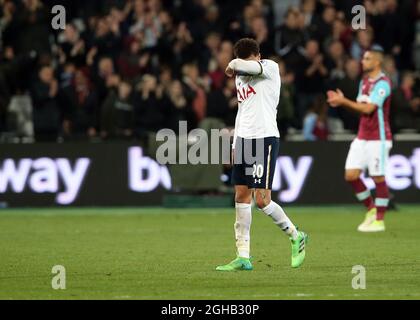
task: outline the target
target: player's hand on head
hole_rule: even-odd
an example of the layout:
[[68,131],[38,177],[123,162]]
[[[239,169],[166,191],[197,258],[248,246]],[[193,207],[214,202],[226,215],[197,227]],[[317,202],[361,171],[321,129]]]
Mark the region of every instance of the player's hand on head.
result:
[[225,74],[229,77],[233,77],[234,75],[234,70],[228,66],[225,71]]

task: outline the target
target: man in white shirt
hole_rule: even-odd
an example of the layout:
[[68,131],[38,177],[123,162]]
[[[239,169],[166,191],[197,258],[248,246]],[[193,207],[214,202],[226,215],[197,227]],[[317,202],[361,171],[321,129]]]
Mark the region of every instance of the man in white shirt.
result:
[[279,152],[279,133],[276,120],[277,110],[280,96],[281,82],[278,64],[271,60],[261,60],[259,44],[253,39],[246,38],[238,41],[234,48],[236,59],[230,62],[225,74],[229,77],[236,76],[236,83],[239,107],[235,127],[235,133],[233,145],[234,161],[232,178],[235,186],[236,217],[235,230],[237,253],[237,258],[226,265],[217,267],[217,271],[229,271],[250,270],[254,269],[250,260],[250,230],[252,218],[252,209],[251,205],[253,194],[258,208],[273,219],[274,223],[278,226],[290,237],[292,248],[292,259],[291,264],[293,268],[299,267],[305,259],[305,246],[309,237],[303,232],[298,231],[280,206],[271,200],[271,192],[276,162]]

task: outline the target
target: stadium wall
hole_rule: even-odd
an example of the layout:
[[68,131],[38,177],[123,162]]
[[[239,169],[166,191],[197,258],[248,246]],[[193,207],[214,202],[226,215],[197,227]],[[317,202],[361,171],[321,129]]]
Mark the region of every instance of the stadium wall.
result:
[[[0,150],[0,206],[5,207],[81,206],[158,206],[162,204],[164,196],[176,192],[187,192],[219,188],[222,184],[221,179],[223,166],[211,165],[188,165],[164,166],[157,163],[142,146],[126,143],[105,143],[99,144],[77,143],[60,144],[2,144]],[[282,203],[295,204],[337,204],[356,203],[350,189],[343,180],[343,167],[350,142],[288,142],[282,144],[273,187],[277,199]],[[420,143],[414,140],[395,143],[387,170],[387,180],[396,203],[420,203]],[[373,188],[373,183],[367,178],[368,185]]]

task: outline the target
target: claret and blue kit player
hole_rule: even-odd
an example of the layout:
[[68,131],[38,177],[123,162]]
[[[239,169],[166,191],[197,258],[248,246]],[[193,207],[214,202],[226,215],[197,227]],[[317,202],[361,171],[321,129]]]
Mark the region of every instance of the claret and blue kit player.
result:
[[[362,61],[363,70],[365,75],[360,83],[357,101],[352,101],[346,98],[340,90],[328,92],[329,102],[332,107],[345,107],[361,113],[358,136],[351,144],[345,166],[345,178],[351,185],[359,201],[363,202],[367,210],[365,220],[357,229],[361,232],[380,232],[385,230],[384,216],[389,203],[389,191],[385,179],[386,167],[392,145],[392,137],[390,125],[391,80],[381,71],[384,57],[382,48],[374,45],[369,51],[365,52]],[[362,172],[367,169],[376,186],[376,197],[374,201],[370,192],[360,177]]]

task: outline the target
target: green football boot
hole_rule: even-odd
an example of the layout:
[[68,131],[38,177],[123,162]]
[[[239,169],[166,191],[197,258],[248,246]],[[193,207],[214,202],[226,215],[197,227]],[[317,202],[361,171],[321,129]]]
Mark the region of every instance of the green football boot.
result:
[[219,266],[215,269],[218,271],[249,271],[253,270],[253,267],[251,262],[250,259],[238,257],[237,258],[228,264],[227,265]]
[[306,253],[305,250],[306,245],[308,242],[309,238],[307,234],[301,231],[298,231],[298,237],[296,240],[290,239],[291,241],[292,253],[291,264],[292,268],[296,268],[300,267],[303,263],[305,258]]

